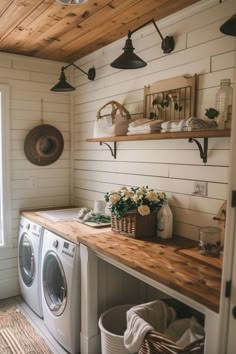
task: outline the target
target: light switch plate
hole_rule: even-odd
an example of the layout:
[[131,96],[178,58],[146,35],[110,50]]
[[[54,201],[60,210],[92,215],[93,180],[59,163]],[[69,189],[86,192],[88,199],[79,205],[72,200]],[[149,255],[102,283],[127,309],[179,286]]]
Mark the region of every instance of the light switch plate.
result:
[[194,189],[193,194],[196,195],[203,196],[207,196],[208,192],[207,194],[207,182],[205,181],[195,181],[194,184]]

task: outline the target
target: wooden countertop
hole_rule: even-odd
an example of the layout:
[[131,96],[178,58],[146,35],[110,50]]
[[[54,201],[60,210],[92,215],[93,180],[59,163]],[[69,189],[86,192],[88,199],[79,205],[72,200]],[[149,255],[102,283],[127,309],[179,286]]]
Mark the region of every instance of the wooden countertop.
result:
[[22,211],[22,215],[70,241],[77,243],[82,243],[92,249],[120,262],[125,265],[178,292],[200,303],[215,312],[219,312],[222,260],[198,255],[195,260],[191,255],[186,255],[180,251],[184,248],[190,248],[195,246],[196,242],[179,237],[175,237],[169,240],[138,240],[116,234],[109,228],[93,228],[82,224],[76,221],[68,221],[54,222],[39,215],[32,211]]

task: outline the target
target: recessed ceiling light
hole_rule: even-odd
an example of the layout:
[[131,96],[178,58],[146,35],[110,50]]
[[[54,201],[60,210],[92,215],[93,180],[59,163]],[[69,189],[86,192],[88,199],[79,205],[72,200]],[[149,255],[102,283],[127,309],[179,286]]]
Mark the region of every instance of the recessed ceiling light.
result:
[[58,2],[64,5],[79,5],[84,3],[88,1],[86,0],[55,0]]

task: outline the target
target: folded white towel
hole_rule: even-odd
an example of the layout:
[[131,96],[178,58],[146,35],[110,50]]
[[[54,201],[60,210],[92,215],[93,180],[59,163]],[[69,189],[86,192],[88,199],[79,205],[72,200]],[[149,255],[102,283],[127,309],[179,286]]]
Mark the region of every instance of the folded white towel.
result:
[[178,121],[168,121],[164,122],[161,124],[161,128],[166,131],[171,131],[171,129],[178,129],[178,131],[184,131],[184,129],[188,127],[188,128],[199,129],[215,128],[217,126],[216,122],[212,121],[208,121],[195,117],[191,117]]
[[151,330],[155,330],[162,333],[175,318],[176,314],[175,310],[164,303],[164,302],[158,300],[133,307],[127,312],[127,328],[124,334],[124,342],[125,346],[130,353],[136,353],[140,348],[147,332]]
[[129,125],[128,127],[128,131],[140,131],[148,129],[151,131],[156,129],[160,130],[163,120],[148,120],[150,121],[140,125],[138,125],[134,127]]
[[184,126],[184,120],[176,121],[178,120],[175,120],[171,121],[166,121],[161,124],[161,128],[164,129],[182,129]]
[[161,131],[160,130],[160,128],[153,130],[147,129],[140,131],[135,130],[133,131],[129,131],[128,130],[127,135],[131,135],[144,134],[149,134],[157,132]]
[[180,132],[187,131],[198,130],[200,129],[195,129],[191,127],[186,127],[182,128],[175,128],[165,129],[161,129],[161,133],[174,132]]
[[129,127],[135,127],[149,122],[151,120],[147,118],[139,118],[141,119],[137,119],[133,121],[130,123],[129,122]]

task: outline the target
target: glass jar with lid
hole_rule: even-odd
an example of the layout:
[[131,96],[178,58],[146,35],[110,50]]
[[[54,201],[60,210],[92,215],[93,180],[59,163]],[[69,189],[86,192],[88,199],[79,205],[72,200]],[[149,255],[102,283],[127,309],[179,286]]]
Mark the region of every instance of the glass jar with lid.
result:
[[229,79],[223,79],[222,78],[220,87],[218,90],[216,94],[216,108],[219,112],[219,114],[216,120],[217,122],[218,129],[224,129],[228,128],[229,129],[231,125],[232,113],[232,92],[233,90],[231,86],[231,80]]
[[210,226],[206,226],[204,227],[200,227],[199,230],[199,244],[198,249],[199,253],[205,255],[209,256],[218,257],[220,256],[221,244],[221,229],[217,227]]

